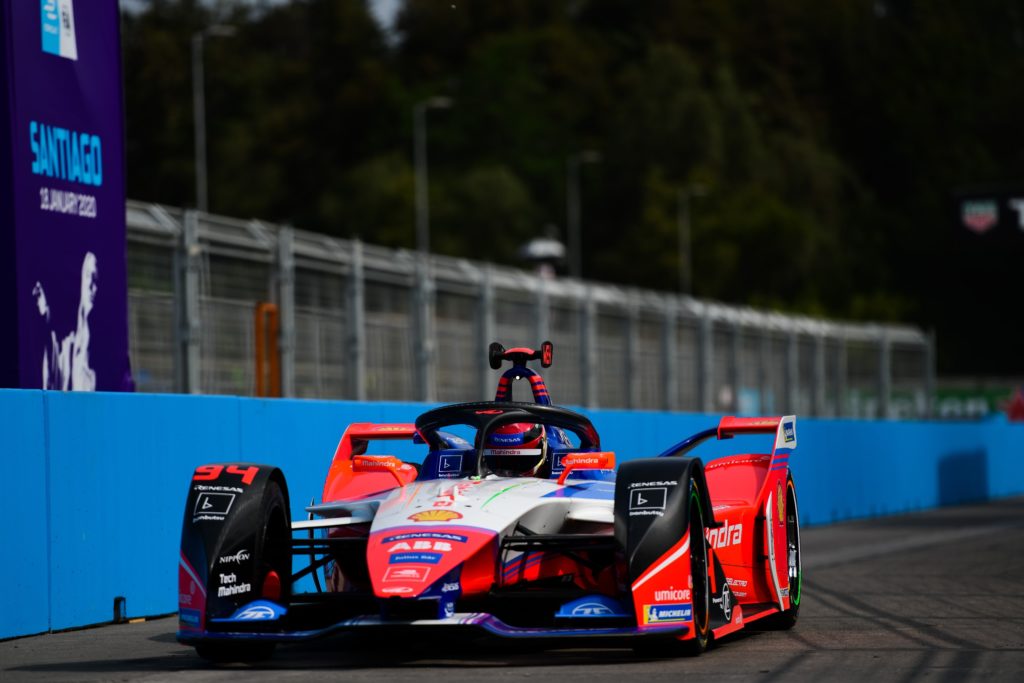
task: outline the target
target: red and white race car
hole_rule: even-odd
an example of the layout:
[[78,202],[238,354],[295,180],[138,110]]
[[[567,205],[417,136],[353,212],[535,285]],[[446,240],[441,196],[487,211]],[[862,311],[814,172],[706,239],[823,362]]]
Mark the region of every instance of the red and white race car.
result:
[[[602,449],[598,433],[586,416],[550,404],[544,380],[526,362],[537,359],[550,366],[552,348],[548,342],[539,350],[491,348],[491,365],[513,362],[499,384],[496,401],[449,405],[425,412],[412,424],[352,424],[344,433],[328,470],[321,502],[308,507],[309,519],[290,521],[286,477],[274,466],[246,463],[207,464],[196,469],[186,503],[179,570],[179,640],[213,661],[267,657],[276,644],[353,629],[477,629],[502,637],[600,639],[699,655],[716,638],[758,623],[758,628],[790,628],[797,620],[802,579],[796,494],[787,459],[796,446],[795,417],[722,418],[719,424],[683,440],[655,457],[632,457],[616,466],[616,455]],[[774,440],[770,453],[740,453],[704,464],[689,453],[703,441],[763,433]],[[403,461],[375,449],[399,441],[421,445],[421,462]],[[512,382],[528,380],[536,402],[510,402]],[[314,578],[309,591],[295,588],[306,575]]]

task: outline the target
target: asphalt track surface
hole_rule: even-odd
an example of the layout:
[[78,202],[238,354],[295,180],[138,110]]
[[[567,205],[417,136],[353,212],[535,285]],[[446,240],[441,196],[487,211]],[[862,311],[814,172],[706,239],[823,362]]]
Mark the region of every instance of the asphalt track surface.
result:
[[545,680],[630,683],[690,680],[737,681],[1024,681],[1024,497],[990,503],[804,530],[803,542],[805,575],[804,598],[799,624],[791,631],[742,634],[719,642],[700,658],[659,659],[640,657],[627,648],[546,649],[503,640],[461,641],[437,637],[421,641],[374,640],[347,635],[279,648],[273,660],[258,666],[235,665],[219,668],[208,665],[174,640],[175,619],[165,618],[0,642],[0,681],[219,681],[223,680],[412,681]]

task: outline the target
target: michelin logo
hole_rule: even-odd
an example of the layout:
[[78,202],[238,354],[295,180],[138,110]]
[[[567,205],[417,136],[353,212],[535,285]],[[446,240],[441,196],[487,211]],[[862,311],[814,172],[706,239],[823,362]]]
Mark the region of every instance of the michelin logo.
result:
[[678,623],[692,621],[692,610],[690,605],[686,604],[666,604],[664,605],[645,605],[644,618],[644,624]]
[[40,0],[41,15],[42,48],[44,52],[77,61],[78,57],[73,5],[73,0]]

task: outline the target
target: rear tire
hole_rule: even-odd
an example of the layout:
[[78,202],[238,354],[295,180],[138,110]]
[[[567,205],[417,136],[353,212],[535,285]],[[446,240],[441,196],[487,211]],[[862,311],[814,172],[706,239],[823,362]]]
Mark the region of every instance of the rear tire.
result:
[[798,620],[801,597],[802,581],[802,568],[799,519],[794,482],[790,475],[787,482],[786,507],[787,559],[789,586],[790,607],[785,611],[766,618],[761,623],[761,627],[766,630],[787,630],[793,628]]

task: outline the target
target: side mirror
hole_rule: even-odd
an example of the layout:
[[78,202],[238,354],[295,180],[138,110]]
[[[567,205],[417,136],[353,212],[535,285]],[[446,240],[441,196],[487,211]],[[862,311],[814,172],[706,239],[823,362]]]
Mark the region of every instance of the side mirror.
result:
[[547,368],[551,366],[553,362],[553,344],[549,341],[544,341],[541,346],[541,363],[542,367]]
[[572,453],[565,455],[562,459],[563,469],[562,473],[557,481],[558,485],[563,485],[571,472],[577,470],[600,470],[613,469],[615,466],[615,456],[614,452],[597,452],[593,453]]
[[352,468],[354,472],[388,472],[394,476],[400,486],[406,486],[398,471],[403,465],[402,461],[394,456],[386,455],[357,455],[352,458]]

